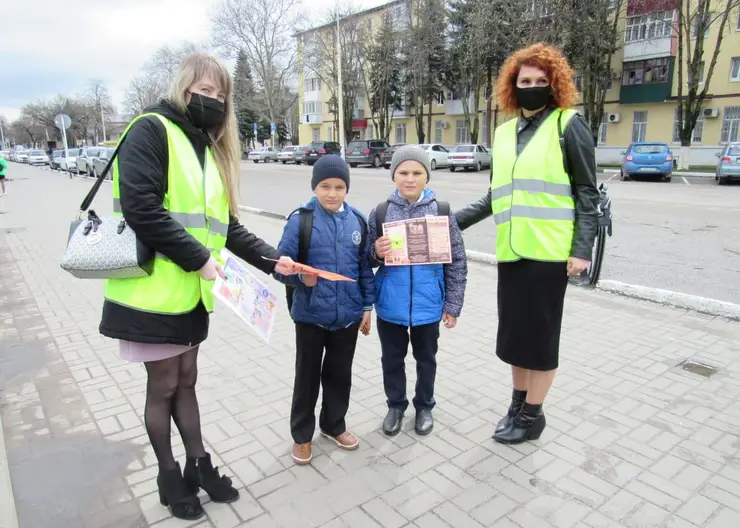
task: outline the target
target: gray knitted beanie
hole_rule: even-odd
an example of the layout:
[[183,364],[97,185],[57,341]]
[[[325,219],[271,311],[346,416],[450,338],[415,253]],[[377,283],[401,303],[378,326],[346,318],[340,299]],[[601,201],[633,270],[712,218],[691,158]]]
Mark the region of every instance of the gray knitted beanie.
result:
[[417,145],[406,145],[396,150],[392,157],[390,169],[392,180],[394,180],[395,172],[399,165],[406,161],[416,161],[422,164],[427,173],[427,183],[430,179],[431,173],[431,163],[429,155],[426,150]]

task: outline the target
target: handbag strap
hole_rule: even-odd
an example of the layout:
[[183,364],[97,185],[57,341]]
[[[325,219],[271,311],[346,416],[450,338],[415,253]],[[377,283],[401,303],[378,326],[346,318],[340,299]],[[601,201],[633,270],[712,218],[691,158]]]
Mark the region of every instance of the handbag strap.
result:
[[81,203],[80,209],[80,213],[84,213],[90,207],[102,184],[110,170],[119,151],[127,135],[125,133],[117,145],[116,149],[110,158],[106,166],[97,179],[92,188]]

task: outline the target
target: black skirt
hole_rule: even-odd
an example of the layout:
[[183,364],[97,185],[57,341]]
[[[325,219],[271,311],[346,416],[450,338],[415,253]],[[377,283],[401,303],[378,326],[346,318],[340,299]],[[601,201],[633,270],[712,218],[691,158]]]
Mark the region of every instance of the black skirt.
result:
[[521,368],[539,371],[548,371],[558,368],[560,335],[565,293],[568,282],[566,262],[542,262],[523,259],[515,262],[498,264],[498,288],[497,292],[498,312],[498,329],[496,351],[497,356],[506,363]]

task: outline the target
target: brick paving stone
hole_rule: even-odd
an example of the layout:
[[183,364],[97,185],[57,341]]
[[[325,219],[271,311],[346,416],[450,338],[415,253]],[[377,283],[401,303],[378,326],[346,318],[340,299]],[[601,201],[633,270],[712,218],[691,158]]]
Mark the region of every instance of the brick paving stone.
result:
[[[407,413],[401,435],[388,439],[379,430],[385,411],[377,335],[358,341],[348,426],[361,437],[361,449],[349,454],[318,438],[311,467],[295,467],[290,458],[289,412],[293,378],[294,334],[286,313],[280,313],[270,345],[262,342],[234,316],[218,305],[208,341],[201,349],[199,391],[204,438],[216,464],[241,488],[241,499],[230,505],[214,504],[201,492],[207,517],[194,523],[177,522],[158,502],[155,480],[157,469],[143,423],[145,369],[118,359],[116,343],[97,334],[103,283],[75,280],[58,267],[67,227],[62,220],[89,189],[90,182],[21,166],[33,179],[17,181],[14,194],[2,198],[0,221],[0,405],[21,527],[58,527],[151,526],[244,527],[291,526],[364,527],[442,526],[644,528],[740,527],[740,429],[740,367],[735,360],[740,344],[740,326],[723,320],[600,293],[569,290],[563,327],[561,368],[547,403],[548,426],[540,441],[509,447],[491,441],[494,424],[507,409],[510,392],[508,368],[495,358],[495,269],[471,263],[466,306],[457,329],[441,332],[434,433],[420,438],[413,431],[413,411]],[[273,244],[282,232],[281,222],[244,214],[245,225]],[[711,364],[720,370],[708,380],[675,367],[689,357]],[[95,209],[103,215],[110,214],[110,186],[104,186]],[[175,432],[172,448],[182,459],[184,446]],[[407,362],[409,389],[416,382],[413,361]]]

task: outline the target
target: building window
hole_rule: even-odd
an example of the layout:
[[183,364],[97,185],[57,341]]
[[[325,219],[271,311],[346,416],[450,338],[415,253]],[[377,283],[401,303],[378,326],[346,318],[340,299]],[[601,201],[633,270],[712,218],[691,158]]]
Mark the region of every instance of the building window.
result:
[[304,92],[311,92],[320,91],[321,87],[320,79],[316,77],[311,77],[313,78],[308,78],[304,80]]
[[[691,140],[692,144],[699,144],[702,140],[704,119],[702,110],[700,108],[699,114],[692,133],[692,138]],[[673,134],[672,143],[681,143],[680,137],[678,117],[678,107],[674,111]]]
[[628,19],[625,34],[624,42],[633,42],[657,38],[668,37],[672,36],[674,12],[671,10],[644,15],[634,16]]
[[303,108],[305,114],[320,114],[322,111],[322,103],[319,101],[304,101]]
[[313,142],[317,142],[320,141],[320,128],[312,128],[312,140]]
[[334,128],[333,126],[329,126],[328,129],[328,141],[335,141],[334,134]]
[[734,106],[732,107],[725,107],[724,111],[721,135],[721,142],[723,143],[739,141],[740,133],[740,106]]
[[[479,139],[479,143],[487,146],[491,146],[491,142],[490,125],[489,119],[487,119],[484,113],[482,121],[482,138]],[[493,113],[491,113],[491,120],[493,117]]]
[[692,26],[691,38],[696,39],[700,30],[700,26],[704,28],[704,37],[707,37],[709,34],[711,22],[714,15],[711,13],[706,13],[703,18],[698,15],[694,15],[694,18]]
[[456,120],[456,144],[470,144],[470,136],[468,128],[467,120]]
[[647,111],[635,111],[633,119],[632,142],[641,142],[645,141],[647,125],[648,113]]
[[624,69],[622,83],[624,85],[635,85],[655,83],[663,83],[668,82],[668,78],[669,58],[661,58],[642,61],[637,61],[623,64]]
[[395,138],[396,138],[395,142],[398,144],[406,144],[406,124],[397,124],[395,130]]
[[598,144],[601,145],[607,143],[607,135],[608,117],[608,113],[604,113],[602,117],[601,123],[599,127],[598,136]]
[[443,142],[443,122],[441,121],[436,121],[435,124],[435,136],[434,142],[440,144]]
[[731,69],[731,76],[730,80],[734,82],[740,82],[740,57],[732,58]]

